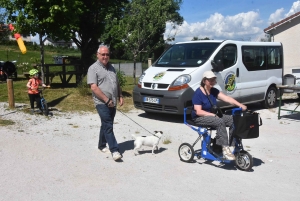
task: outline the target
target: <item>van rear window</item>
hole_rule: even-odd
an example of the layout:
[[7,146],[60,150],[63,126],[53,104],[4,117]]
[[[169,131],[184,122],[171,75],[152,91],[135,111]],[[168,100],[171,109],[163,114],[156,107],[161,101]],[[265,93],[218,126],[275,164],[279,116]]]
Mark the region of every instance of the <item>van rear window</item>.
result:
[[198,42],[200,43],[192,43],[176,44],[170,47],[152,66],[157,67],[197,67],[202,65],[208,60],[211,55],[221,43],[219,42],[212,42],[208,43],[202,42]]
[[242,46],[242,50],[243,62],[248,71],[268,70],[273,69],[280,69],[284,66],[283,65],[282,46]]

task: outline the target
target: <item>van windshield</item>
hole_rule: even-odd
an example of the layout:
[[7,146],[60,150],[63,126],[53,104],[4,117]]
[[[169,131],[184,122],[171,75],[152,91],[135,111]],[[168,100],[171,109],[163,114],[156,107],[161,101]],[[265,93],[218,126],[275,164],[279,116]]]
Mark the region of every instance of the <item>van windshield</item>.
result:
[[221,43],[219,42],[211,42],[207,43],[203,42],[198,42],[200,43],[192,43],[176,44],[170,47],[152,66],[157,67],[197,67],[203,65],[208,59],[215,50]]

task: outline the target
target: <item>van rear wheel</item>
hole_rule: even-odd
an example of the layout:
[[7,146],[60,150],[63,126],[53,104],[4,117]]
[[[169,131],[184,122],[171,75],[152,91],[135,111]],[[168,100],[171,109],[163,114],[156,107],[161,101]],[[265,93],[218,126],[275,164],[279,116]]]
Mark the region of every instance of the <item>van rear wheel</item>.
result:
[[268,108],[274,108],[276,106],[277,94],[277,89],[274,87],[269,87],[269,89],[267,91],[265,98],[264,102],[263,100],[262,103],[263,107]]

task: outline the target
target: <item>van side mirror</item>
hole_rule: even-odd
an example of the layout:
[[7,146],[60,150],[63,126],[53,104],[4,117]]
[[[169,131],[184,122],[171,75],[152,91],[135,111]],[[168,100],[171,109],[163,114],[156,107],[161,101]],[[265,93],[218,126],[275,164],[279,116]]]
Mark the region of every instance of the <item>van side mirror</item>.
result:
[[224,70],[224,66],[221,60],[220,59],[215,62],[214,60],[211,61],[212,69],[213,67],[212,71],[215,72],[219,72]]

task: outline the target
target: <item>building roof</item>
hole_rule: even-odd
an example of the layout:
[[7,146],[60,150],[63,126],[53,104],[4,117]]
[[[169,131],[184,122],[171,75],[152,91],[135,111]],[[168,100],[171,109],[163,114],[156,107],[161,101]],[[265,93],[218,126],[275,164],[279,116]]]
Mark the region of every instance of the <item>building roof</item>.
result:
[[266,33],[272,30],[273,29],[275,29],[280,26],[286,23],[291,21],[291,20],[300,16],[300,11],[296,13],[276,23],[275,23],[268,27],[264,29],[265,34]]

